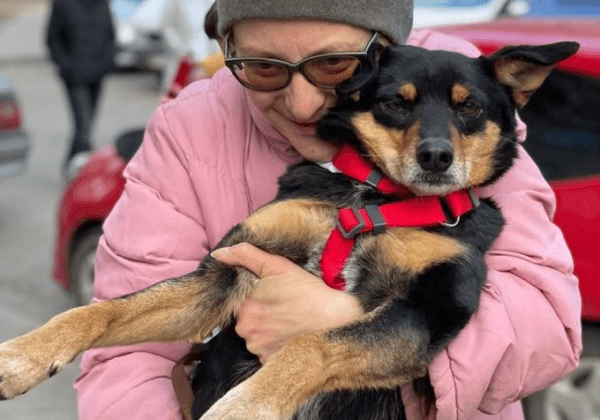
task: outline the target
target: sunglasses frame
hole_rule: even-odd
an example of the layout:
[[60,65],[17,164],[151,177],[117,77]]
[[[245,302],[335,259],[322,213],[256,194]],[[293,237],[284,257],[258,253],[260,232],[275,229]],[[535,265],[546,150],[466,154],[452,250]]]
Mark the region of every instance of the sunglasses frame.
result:
[[[362,51],[355,51],[328,53],[315,55],[307,57],[295,63],[291,63],[286,61],[272,58],[260,57],[231,57],[229,48],[231,32],[226,35],[225,44],[225,64],[230,70],[238,81],[245,87],[252,90],[266,92],[271,92],[283,89],[288,86],[295,72],[299,72],[312,84],[322,89],[334,90],[336,86],[323,86],[314,81],[308,73],[304,71],[305,64],[316,59],[343,57],[355,58],[359,60],[360,64],[364,65],[373,46],[377,45],[377,41],[379,33],[373,30],[373,34]],[[283,86],[271,89],[264,89],[248,84],[236,74],[236,66],[243,63],[251,63],[255,62],[269,63],[281,66],[286,69],[288,77],[286,82]]]

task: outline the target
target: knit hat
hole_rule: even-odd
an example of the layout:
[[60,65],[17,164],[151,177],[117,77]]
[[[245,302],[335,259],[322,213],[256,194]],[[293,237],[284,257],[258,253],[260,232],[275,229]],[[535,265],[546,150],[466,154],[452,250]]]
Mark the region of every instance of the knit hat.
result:
[[370,30],[375,30],[387,35],[394,44],[404,44],[412,27],[413,15],[413,0],[217,0],[218,16],[218,29],[221,34],[225,34],[235,22],[248,19],[315,19],[342,22]]

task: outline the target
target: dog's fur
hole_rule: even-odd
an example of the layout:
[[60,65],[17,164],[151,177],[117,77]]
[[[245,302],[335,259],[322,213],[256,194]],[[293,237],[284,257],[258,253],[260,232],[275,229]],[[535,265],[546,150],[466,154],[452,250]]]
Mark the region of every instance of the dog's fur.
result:
[[[244,269],[227,267],[208,256],[196,271],[122,298],[74,309],[52,318],[45,326],[0,345],[0,400],[16,397],[59,371],[86,349],[150,341],[203,340],[218,326],[227,328],[209,344],[209,349],[194,378],[199,391],[194,413],[205,419],[334,419],[395,419],[404,416],[397,387],[426,375],[429,362],[463,327],[477,308],[480,292],[487,275],[483,257],[503,228],[501,211],[487,198],[454,227],[394,228],[379,234],[360,234],[344,272],[349,292],[359,300],[367,315],[361,320],[339,328],[304,334],[291,340],[261,368],[230,327],[234,313],[258,279]],[[444,195],[455,190],[490,184],[508,170],[517,154],[515,112],[542,83],[555,64],[576,52],[577,43],[562,43],[545,46],[508,48],[489,58],[471,59],[457,53],[425,50],[405,45],[384,50],[378,75],[362,85],[358,100],[347,98],[325,116],[319,126],[319,136],[338,144],[347,143],[372,160],[385,175],[420,194]],[[308,162],[292,167],[281,179],[277,198],[231,230],[218,247],[250,242],[269,252],[282,255],[319,276],[320,253],[335,223],[339,207],[386,203],[399,199]],[[434,162],[441,153],[451,165],[439,165]]]

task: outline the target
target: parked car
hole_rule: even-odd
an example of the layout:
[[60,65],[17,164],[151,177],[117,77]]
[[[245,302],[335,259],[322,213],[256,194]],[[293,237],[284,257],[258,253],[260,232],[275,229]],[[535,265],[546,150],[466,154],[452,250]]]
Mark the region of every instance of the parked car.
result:
[[503,17],[519,17],[529,12],[530,6],[526,0],[415,0],[414,7],[414,18],[413,27],[420,27],[440,25],[461,24],[484,22]]
[[205,15],[214,0],[112,0],[113,10],[116,19],[116,37],[117,51],[115,59],[118,68],[127,69],[151,70],[159,75],[160,87],[162,91],[171,79],[176,69],[179,57],[187,54],[199,59],[218,50],[217,43],[208,39],[203,29]]
[[[600,418],[600,284],[597,280],[600,268],[596,255],[600,247],[600,100],[600,27],[595,20],[556,20],[504,19],[484,23],[438,28],[444,32],[465,38],[477,45],[484,53],[492,53],[506,44],[545,43],[563,40],[577,40],[581,45],[579,52],[571,58],[561,63],[520,114],[528,126],[528,138],[524,145],[549,181],[557,197],[556,223],[560,226],[573,254],[583,302],[582,314],[584,347],[580,367],[564,380],[544,391],[526,399],[525,406],[528,420],[592,420]],[[142,130],[125,133],[114,145],[97,151],[66,189],[60,202],[53,271],[54,279],[66,289],[72,290],[81,304],[89,302],[93,278],[93,263],[97,241],[101,233],[101,224],[120,195],[124,185],[122,170],[141,142]]]
[[90,303],[93,293],[93,275],[96,249],[102,231],[101,226],[123,191],[125,180],[122,174],[126,164],[141,144],[143,136],[143,129],[135,129],[121,134],[114,143],[95,151],[73,179],[66,185],[58,205],[57,223],[52,274],[54,280],[61,286],[72,294],[77,304],[82,305]]
[[158,70],[162,68],[166,60],[165,56],[167,52],[167,48],[161,31],[148,29],[143,31],[137,29],[133,23],[132,18],[145,2],[142,0],[112,0],[112,9],[115,20],[116,50],[115,61],[117,68],[122,69]]
[[594,17],[598,18],[600,15],[600,8],[598,4],[588,0],[526,0],[529,4],[529,10],[525,16],[533,18],[551,17],[564,19],[566,17],[578,18],[585,17],[589,18]]
[[600,17],[600,7],[589,1],[555,0],[415,0],[414,7],[414,27],[467,24],[486,22],[501,18],[515,18],[520,17],[535,18],[550,17],[563,19],[567,17]]
[[480,24],[438,28],[444,32],[468,39],[488,55],[506,44],[536,44],[567,40],[577,40],[581,45],[579,52],[571,58],[559,64],[539,91],[534,94],[529,103],[520,113],[528,128],[528,137],[524,145],[552,186],[557,198],[555,221],[561,228],[575,258],[575,271],[579,278],[583,304],[582,316],[584,350],[579,368],[564,380],[525,400],[524,405],[528,420],[590,420],[600,418],[600,280],[600,263],[597,256],[600,246],[600,99],[600,25],[595,17],[586,19],[506,19]]
[[29,136],[23,127],[23,115],[16,96],[15,89],[7,77],[0,75],[0,179],[11,177],[23,172],[26,166],[28,156],[30,148],[30,143]]

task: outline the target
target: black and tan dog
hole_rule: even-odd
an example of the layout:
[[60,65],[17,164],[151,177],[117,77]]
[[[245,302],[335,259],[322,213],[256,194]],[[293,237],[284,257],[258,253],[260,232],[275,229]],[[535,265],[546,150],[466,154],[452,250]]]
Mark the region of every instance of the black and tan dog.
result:
[[[86,349],[150,341],[203,340],[217,327],[227,327],[211,345],[194,381],[201,388],[195,409],[197,417],[216,401],[202,419],[327,419],[332,418],[393,419],[403,417],[397,387],[426,375],[429,362],[466,324],[478,306],[480,292],[487,275],[483,257],[501,231],[504,219],[491,199],[478,201],[470,189],[492,183],[508,170],[517,154],[515,110],[525,104],[557,62],[570,56],[578,49],[577,43],[560,43],[545,46],[510,47],[489,58],[472,59],[456,53],[402,46],[386,49],[380,59],[378,75],[361,88],[359,98],[347,99],[326,115],[318,127],[320,136],[344,147],[338,167],[348,174],[334,173],[308,162],[293,167],[281,179],[277,199],[257,211],[223,238],[220,247],[248,241],[271,253],[283,255],[317,275],[345,282],[345,291],[356,296],[368,314],[360,321],[335,329],[304,334],[291,340],[260,369],[229,326],[236,310],[258,279],[243,269],[224,266],[208,256],[196,271],[122,298],[69,310],[36,330],[0,345],[0,399],[14,398],[55,374]],[[233,360],[210,362],[210,358],[231,349]],[[235,362],[247,359],[251,368],[240,374]],[[333,243],[333,255],[321,257],[324,248]],[[217,378],[208,369],[215,366]]]

